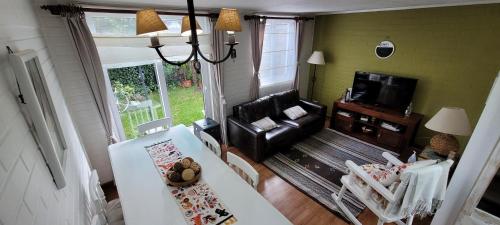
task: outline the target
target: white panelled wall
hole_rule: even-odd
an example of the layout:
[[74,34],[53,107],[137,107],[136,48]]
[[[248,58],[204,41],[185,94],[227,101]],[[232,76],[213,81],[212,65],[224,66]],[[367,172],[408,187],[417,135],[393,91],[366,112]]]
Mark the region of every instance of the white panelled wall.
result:
[[[64,100],[54,66],[54,60],[51,58],[40,31],[40,24],[34,10],[38,10],[38,4],[45,3],[37,0],[34,7],[32,0],[0,0],[0,129],[0,225],[30,225],[34,224],[47,225],[82,225],[89,224],[88,216],[86,208],[87,184],[90,168],[83,149]],[[16,101],[12,69],[8,63],[6,47],[8,45],[15,51],[30,49],[37,51],[44,73],[47,78],[50,92],[54,99],[56,110],[67,140],[68,148],[65,152],[63,168],[67,186],[61,190],[57,190],[43,158],[36,145],[21,114]]]
[[41,31],[45,39],[49,53],[53,59],[55,70],[62,88],[62,92],[81,138],[83,144],[86,150],[90,163],[93,168],[97,169],[101,182],[108,182],[113,180],[112,170],[107,151],[107,141],[104,128],[99,117],[98,110],[92,96],[89,86],[83,73],[83,68],[81,64],[72,39],[64,21],[61,17],[52,15],[47,11],[38,10],[38,15],[41,22]]

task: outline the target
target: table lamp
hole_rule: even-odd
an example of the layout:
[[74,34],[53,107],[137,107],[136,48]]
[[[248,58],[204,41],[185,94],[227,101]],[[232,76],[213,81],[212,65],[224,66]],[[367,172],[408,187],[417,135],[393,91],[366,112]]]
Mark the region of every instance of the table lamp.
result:
[[312,100],[314,92],[314,88],[316,80],[316,66],[319,65],[324,65],[325,63],[324,56],[322,51],[314,51],[313,53],[307,61],[309,64],[313,64],[314,66],[314,70],[312,79],[311,96],[311,100]]
[[471,129],[469,121],[466,113],[463,108],[453,107],[442,107],[425,125],[425,127],[431,130],[439,132],[439,133],[432,137],[430,141],[430,147],[439,155],[443,156],[447,156],[451,150],[452,151],[457,152],[459,149],[459,142],[454,135],[467,136],[471,134]]

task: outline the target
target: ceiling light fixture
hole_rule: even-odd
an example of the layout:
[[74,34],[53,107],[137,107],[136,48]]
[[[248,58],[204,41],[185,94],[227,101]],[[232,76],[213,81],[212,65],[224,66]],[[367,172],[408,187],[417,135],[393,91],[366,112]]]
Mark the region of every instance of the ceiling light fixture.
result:
[[159,37],[160,34],[168,29],[155,10],[150,8],[137,11],[136,16],[136,21],[137,25],[136,30],[136,34],[142,36],[149,36],[151,39],[151,44],[150,48],[154,48],[161,59],[166,63],[178,66],[185,64],[193,60],[195,69],[197,73],[200,73],[201,65],[198,59],[199,56],[209,63],[216,64],[226,61],[229,57],[234,58],[236,57],[236,49],[233,47],[239,43],[235,41],[235,32],[239,32],[242,30],[238,10],[234,9],[229,9],[223,8],[216,23],[215,30],[225,31],[229,34],[228,42],[224,44],[229,45],[229,51],[225,57],[219,60],[211,60],[204,56],[199,48],[198,35],[203,32],[196,20],[193,0],[187,0],[188,10],[188,16],[183,18],[182,23],[181,36],[190,36],[190,42],[186,42],[192,46],[191,54],[184,61],[178,62],[168,61],[163,55],[160,50],[163,45],[160,44]]

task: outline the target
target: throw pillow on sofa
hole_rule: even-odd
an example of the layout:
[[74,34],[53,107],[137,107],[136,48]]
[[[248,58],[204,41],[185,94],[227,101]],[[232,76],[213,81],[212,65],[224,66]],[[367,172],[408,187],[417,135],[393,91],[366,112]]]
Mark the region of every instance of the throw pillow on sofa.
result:
[[268,117],[265,117],[252,123],[251,124],[265,131],[267,131],[275,128],[279,126],[273,121],[273,120]]
[[293,106],[283,111],[284,114],[289,118],[293,120],[297,119],[306,115],[307,115],[307,113],[302,107],[298,106]]

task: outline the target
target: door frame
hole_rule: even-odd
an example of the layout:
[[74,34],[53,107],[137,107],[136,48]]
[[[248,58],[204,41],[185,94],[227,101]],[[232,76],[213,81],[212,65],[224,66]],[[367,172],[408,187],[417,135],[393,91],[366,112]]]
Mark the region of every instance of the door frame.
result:
[[[476,207],[494,175],[493,170],[499,166],[500,140],[500,130],[497,128],[500,123],[500,92],[500,71],[493,84],[482,113],[472,135],[460,160],[448,187],[445,199],[442,206],[437,212],[432,221],[431,225],[467,224],[471,224],[471,221],[477,221],[477,214],[481,213]],[[479,224],[486,222],[480,217]]]
[[[116,126],[114,128],[117,132],[119,136],[119,141],[123,141],[127,139],[126,138],[119,112],[117,107],[114,103],[116,99],[114,95],[112,86],[109,78],[108,69],[128,67],[147,65],[154,65],[155,74],[159,87],[161,100],[165,118],[172,118],[169,99],[168,96],[168,86],[166,82],[165,76],[160,76],[160,74],[164,74],[164,70],[162,61],[158,59],[154,60],[149,60],[129,62],[124,63],[104,64],[102,65],[103,71],[106,81],[106,87],[108,94],[108,98],[113,100],[110,107],[113,118]],[[169,119],[170,127],[173,120]]]

